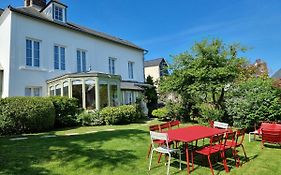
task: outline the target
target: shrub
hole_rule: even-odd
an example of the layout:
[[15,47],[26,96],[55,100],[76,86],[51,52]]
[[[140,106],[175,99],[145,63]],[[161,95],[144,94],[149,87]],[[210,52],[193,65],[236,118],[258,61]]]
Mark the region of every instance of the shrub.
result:
[[201,116],[199,119],[199,123],[204,124],[208,124],[210,120],[217,121],[223,121],[224,111],[217,109],[216,109],[214,105],[207,103],[202,103],[202,104],[198,106],[199,111]]
[[55,122],[55,127],[57,128],[64,127],[73,126],[77,125],[77,115],[79,111],[79,109],[78,100],[74,98],[64,97],[57,96],[54,96],[50,97],[46,97],[51,100],[55,108],[55,115],[56,113]]
[[33,132],[39,132],[51,129],[54,127],[55,111],[54,106],[50,100],[45,98],[39,97],[10,97],[8,98],[0,99],[0,134],[17,134]]
[[90,111],[86,112],[86,111],[78,115],[77,119],[79,123],[83,126],[96,126],[103,125],[105,123],[103,118],[101,116],[99,111]]
[[229,89],[229,96],[226,101],[226,105],[228,113],[233,117],[234,126],[241,127],[252,128],[256,122],[257,123],[261,121],[276,121],[281,119],[281,109],[280,94],[280,90],[274,87],[273,88],[272,80],[268,79],[266,80],[258,78],[254,78],[256,79],[249,80],[233,86]]
[[163,108],[156,109],[152,111],[152,115],[160,119],[161,120],[168,120],[169,118],[169,112],[167,108],[165,107],[161,107]]
[[137,105],[122,105],[124,106],[114,107],[108,107],[104,108],[100,111],[100,115],[104,120],[107,125],[112,124],[125,124],[129,123],[134,122],[141,118],[142,116],[140,112],[138,109]]

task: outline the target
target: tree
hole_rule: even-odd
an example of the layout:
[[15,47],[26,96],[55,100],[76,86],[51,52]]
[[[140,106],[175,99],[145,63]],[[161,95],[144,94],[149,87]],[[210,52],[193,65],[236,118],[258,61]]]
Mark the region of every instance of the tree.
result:
[[192,105],[204,103],[209,103],[215,106],[216,109],[224,110],[225,108],[224,104],[225,92],[229,85],[237,79],[247,63],[246,59],[242,57],[238,57],[238,52],[243,52],[246,50],[238,44],[225,45],[221,40],[216,39],[211,41],[205,40],[199,43],[196,43],[192,48],[191,52],[185,52],[174,57],[174,63],[171,67],[171,75],[163,77],[160,82],[160,91],[168,93],[175,92],[180,95],[187,108],[191,108]]
[[158,97],[157,93],[156,88],[154,85],[153,78],[150,76],[148,76],[146,80],[146,83],[150,85],[151,86],[145,87],[145,91],[144,94],[147,100],[148,114],[148,116],[151,116],[152,111],[157,108],[158,101]]

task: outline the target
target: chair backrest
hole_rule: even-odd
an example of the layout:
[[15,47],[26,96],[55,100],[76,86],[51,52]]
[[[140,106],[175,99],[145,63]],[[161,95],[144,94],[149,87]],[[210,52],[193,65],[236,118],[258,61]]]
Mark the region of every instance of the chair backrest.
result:
[[163,123],[159,125],[160,129],[161,132],[166,130],[170,129],[170,122],[165,122],[167,123]]
[[270,130],[262,128],[262,142],[277,143],[281,143],[281,130]]
[[219,146],[218,150],[220,150],[222,148],[223,144],[223,138],[224,134],[221,134],[217,135],[210,137],[210,142],[209,153],[213,152],[212,151],[212,148],[211,147],[216,144],[220,145]]
[[209,120],[209,124],[211,128],[214,128],[214,121],[213,120]]
[[179,129],[180,121],[178,120],[174,120],[170,122],[170,126],[171,128],[177,126]]
[[168,134],[166,133],[161,133],[153,131],[150,131],[151,141],[151,145],[152,143],[153,148],[155,148],[155,144],[154,146],[155,142],[153,141],[157,140],[161,140],[165,141],[166,148],[169,149],[168,140]]
[[160,127],[159,124],[155,124],[157,125],[153,125],[149,126],[149,130],[152,131],[160,131]]
[[238,129],[236,133],[236,141],[235,139],[236,145],[241,145],[243,143],[245,135],[246,129],[242,128],[244,129]]
[[236,137],[236,132],[234,131],[230,132],[228,132],[225,134],[225,138],[223,146],[224,144],[224,148],[227,144],[226,145],[227,142],[231,144],[229,145],[235,145]]
[[228,129],[228,123],[218,122],[219,121],[214,121],[214,125],[213,123],[214,128]]

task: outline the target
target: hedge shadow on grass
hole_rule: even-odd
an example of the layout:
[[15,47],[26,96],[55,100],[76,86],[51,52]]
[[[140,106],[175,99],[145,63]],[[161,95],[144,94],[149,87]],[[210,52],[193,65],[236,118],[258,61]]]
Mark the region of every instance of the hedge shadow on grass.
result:
[[[106,131],[100,131],[96,133],[87,134],[72,136],[58,136],[55,138],[47,138],[43,139],[35,136],[29,137],[28,140],[12,142],[5,138],[0,139],[0,174],[17,174],[21,175],[25,174],[32,175],[37,175],[46,174],[57,175],[51,169],[47,169],[45,164],[49,165],[51,161],[53,167],[65,167],[73,169],[73,170],[86,169],[90,172],[93,170],[98,171],[105,169],[112,171],[121,167],[122,168],[126,167],[131,169],[135,168],[134,162],[138,159],[134,149],[129,149],[127,143],[122,142],[122,140],[131,140],[130,142],[146,139],[147,135],[146,131],[134,129],[122,129],[124,130]],[[120,140],[120,145],[115,145],[116,139]],[[112,146],[110,146],[110,141],[114,142]]]

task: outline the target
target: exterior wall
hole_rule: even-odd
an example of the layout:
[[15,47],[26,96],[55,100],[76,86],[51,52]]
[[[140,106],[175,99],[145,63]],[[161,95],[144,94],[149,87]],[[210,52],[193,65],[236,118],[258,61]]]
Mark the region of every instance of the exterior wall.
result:
[[[10,59],[11,63],[10,90],[9,96],[24,96],[25,87],[30,86],[42,86],[42,95],[46,97],[47,93],[46,80],[68,73],[76,72],[77,63],[76,62],[76,52],[78,48],[86,51],[87,63],[87,70],[90,66],[92,71],[109,73],[108,58],[111,57],[116,58],[115,69],[115,73],[121,76],[123,80],[129,80],[141,82],[144,82],[143,63],[143,52],[139,50],[108,41],[86,34],[61,27],[50,23],[44,22],[28,17],[23,16],[13,12],[12,19],[11,57]],[[40,68],[29,67],[25,66],[26,64],[25,60],[26,38],[36,39],[40,41]],[[66,71],[58,70],[54,70],[54,46],[55,44],[63,46],[66,48]],[[129,79],[128,74],[128,61],[134,62],[134,79]]]
[[11,21],[12,23],[11,12],[8,10],[7,10],[1,15],[0,20],[0,64],[2,65],[3,69],[3,76],[2,97],[6,97],[9,96],[9,91],[10,67],[10,58],[11,32]]
[[143,68],[145,69],[145,78],[146,78],[150,75],[152,78],[153,76],[153,81],[155,81],[159,80],[160,76],[160,71],[159,66],[150,66],[152,67],[147,67]]

